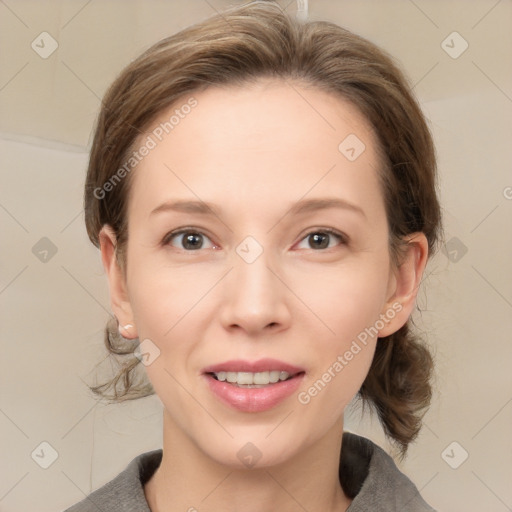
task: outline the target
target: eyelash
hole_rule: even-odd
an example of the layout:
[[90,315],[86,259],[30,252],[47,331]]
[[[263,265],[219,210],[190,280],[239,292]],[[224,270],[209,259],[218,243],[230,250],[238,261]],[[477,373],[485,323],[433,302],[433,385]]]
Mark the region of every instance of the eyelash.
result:
[[[348,237],[342,233],[330,228],[317,228],[308,232],[298,241],[301,242],[314,234],[324,234],[335,237],[339,239],[339,245],[348,245]],[[168,246],[173,239],[174,238],[180,235],[187,234],[198,234],[209,239],[211,238],[200,230],[195,228],[181,228],[181,229],[167,233],[162,241],[162,246]],[[323,252],[334,248],[321,249],[316,249],[308,248],[311,250],[318,252]],[[197,252],[201,249],[193,250],[188,250],[181,248],[179,250],[186,252]]]

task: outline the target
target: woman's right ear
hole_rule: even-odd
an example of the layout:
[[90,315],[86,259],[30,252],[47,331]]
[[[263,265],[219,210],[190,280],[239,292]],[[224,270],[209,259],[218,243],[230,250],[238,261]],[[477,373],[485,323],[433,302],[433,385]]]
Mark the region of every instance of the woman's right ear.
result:
[[123,335],[124,337],[135,338],[137,334],[130,301],[128,296],[125,276],[123,271],[118,262],[116,252],[117,240],[115,232],[109,225],[104,225],[99,234],[99,239],[102,262],[106,273],[109,285],[111,309],[121,326],[130,325],[135,326],[129,330],[129,336]]

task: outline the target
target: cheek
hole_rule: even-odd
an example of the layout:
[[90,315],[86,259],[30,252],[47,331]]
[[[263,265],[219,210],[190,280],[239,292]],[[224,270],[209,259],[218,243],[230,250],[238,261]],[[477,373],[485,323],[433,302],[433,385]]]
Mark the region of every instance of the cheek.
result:
[[312,274],[296,273],[294,285],[294,292],[307,304],[323,331],[322,338],[329,344],[339,349],[343,348],[343,343],[357,336],[361,331],[375,323],[386,300],[389,275],[388,267],[389,261],[385,256],[381,258],[360,258],[345,262],[336,267],[317,269],[312,279]]
[[[199,341],[200,328],[199,323],[202,304],[197,302],[205,293],[199,283],[183,273],[152,265],[134,265],[136,269],[131,275],[130,298],[135,322],[141,342],[150,339],[149,347],[158,355],[145,368],[147,376],[156,393],[177,424],[182,423],[181,413],[186,404],[190,402],[190,397],[183,386],[191,376],[190,360]],[[202,283],[205,288],[207,283]]]
[[384,257],[380,260],[376,258],[371,262],[360,259],[357,265],[347,265],[334,271],[317,273],[308,286],[303,285],[300,292],[315,315],[315,320],[309,320],[310,330],[315,329],[317,333],[310,357],[311,373],[304,385],[298,398],[299,403],[317,417],[324,417],[328,422],[336,420],[359,390],[370,368],[377,341],[377,331],[375,327],[385,302],[389,275],[387,269],[388,260]]
[[129,290],[130,300],[139,335],[160,340],[165,340],[172,336],[174,327],[188,318],[189,314],[194,313],[201,298],[205,295],[215,282],[212,276],[202,276],[178,269],[170,269],[146,262],[144,264],[133,261],[134,270],[129,277]]
[[326,425],[334,424],[343,413],[347,406],[358,392],[369,371],[378,339],[374,325],[379,316],[381,301],[374,299],[375,288],[371,286],[362,286],[356,290],[350,289],[342,290],[338,288],[328,297],[330,306],[321,312],[325,326],[322,336],[316,336],[314,345],[310,351],[310,373],[297,398],[309,418],[322,418]]
[[157,356],[151,364],[146,366],[146,373],[157,394],[173,411],[177,408],[171,404],[186,403],[190,398],[179,385],[189,380],[196,370],[194,357],[203,338],[207,323],[211,320],[211,303],[208,293],[218,279],[215,272],[193,272],[189,269],[172,269],[157,264],[148,257],[142,264],[143,257],[132,260],[133,269],[129,277],[129,292],[132,309],[140,340],[150,340],[149,348],[154,350]]
[[[312,424],[311,428],[329,429],[333,425],[342,417],[346,408],[358,392],[368,373],[375,348],[375,341],[371,341],[366,346],[359,343],[352,345],[345,351],[335,357],[329,359],[329,363],[323,366],[322,370],[311,377],[297,396],[299,410],[304,418],[308,418]],[[350,359],[346,357],[350,354]]]

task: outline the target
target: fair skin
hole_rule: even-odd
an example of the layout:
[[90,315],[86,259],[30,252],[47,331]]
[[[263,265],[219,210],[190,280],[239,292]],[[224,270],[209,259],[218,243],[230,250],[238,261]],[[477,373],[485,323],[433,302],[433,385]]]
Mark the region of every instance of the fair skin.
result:
[[[364,346],[307,404],[298,399],[344,354],[364,329],[378,324],[380,338],[398,330],[411,314],[427,257],[427,240],[422,233],[413,233],[401,267],[395,269],[390,258],[387,221],[377,173],[379,166],[375,137],[368,123],[351,104],[323,91],[264,79],[245,87],[211,88],[193,95],[199,104],[143,159],[132,176],[128,213],[127,266],[121,270],[115,258],[115,235],[107,225],[100,233],[101,251],[110,287],[112,309],[121,325],[134,325],[124,335],[150,341],[161,353],[145,370],[164,407],[163,460],[144,490],[152,512],[240,510],[259,512],[275,510],[320,512],[346,510],[351,502],[340,486],[338,472],[344,411],[366,378],[378,338],[370,336]],[[270,357],[302,369],[295,391],[265,410],[240,410],[220,399],[209,387],[205,367],[231,360],[256,361]],[[152,213],[160,205],[181,199],[216,205],[217,214],[165,209]],[[299,212],[290,210],[298,201],[338,198],[356,207],[332,206]],[[350,134],[356,134],[367,148],[352,162],[337,147]],[[249,235],[264,251],[249,264],[237,247]],[[260,459],[250,468],[238,453],[248,442]],[[166,234],[187,227],[188,238]],[[343,234],[345,239],[324,233],[327,228]],[[153,126],[170,117],[164,111]],[[384,325],[375,322],[387,314]]]

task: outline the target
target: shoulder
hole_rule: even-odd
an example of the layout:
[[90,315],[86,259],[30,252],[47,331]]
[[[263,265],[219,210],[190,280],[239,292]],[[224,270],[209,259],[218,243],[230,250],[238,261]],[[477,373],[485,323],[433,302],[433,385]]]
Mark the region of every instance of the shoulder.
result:
[[126,512],[136,510],[139,512],[150,512],[144,493],[144,483],[149,480],[160,464],[162,457],[162,449],[144,453],[133,459],[123,471],[112,480],[101,487],[82,500],[66,510],[65,512]]
[[344,489],[354,499],[347,512],[365,512],[369,510],[376,512],[406,511],[411,512],[436,512],[423,499],[413,482],[399,470],[391,457],[381,448],[368,439],[349,433],[344,433],[343,438],[340,468],[340,479]]

